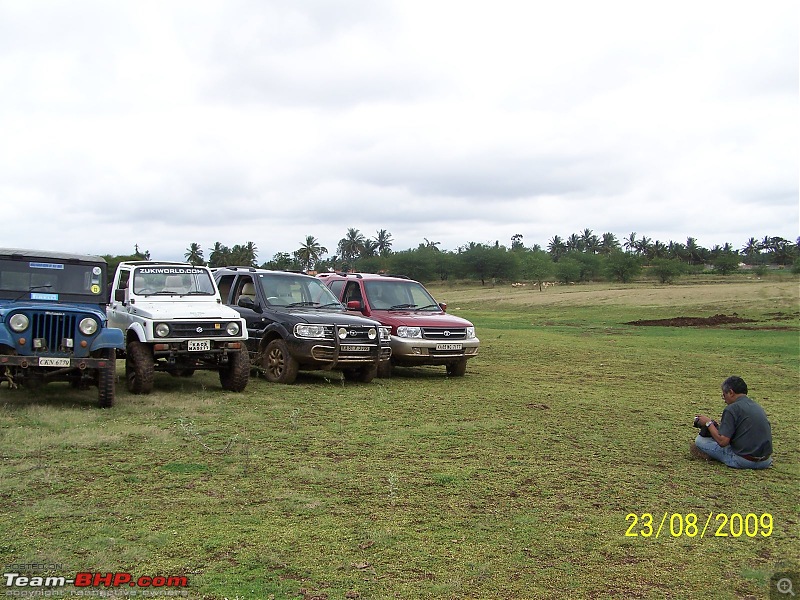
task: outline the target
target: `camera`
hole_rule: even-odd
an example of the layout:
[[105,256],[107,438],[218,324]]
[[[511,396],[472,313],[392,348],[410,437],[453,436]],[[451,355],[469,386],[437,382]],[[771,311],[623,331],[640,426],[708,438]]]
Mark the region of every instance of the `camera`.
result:
[[[693,426],[699,429],[699,435],[702,437],[712,437],[708,429],[705,424],[706,423],[701,423],[698,416],[696,416],[693,422]],[[710,421],[715,425],[715,427],[719,428],[719,424],[714,420]]]

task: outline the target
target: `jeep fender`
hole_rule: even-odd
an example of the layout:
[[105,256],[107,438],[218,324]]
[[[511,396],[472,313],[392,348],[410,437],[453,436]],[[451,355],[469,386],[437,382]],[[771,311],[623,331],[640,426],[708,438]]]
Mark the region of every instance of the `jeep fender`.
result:
[[103,349],[111,348],[123,350],[125,349],[125,339],[122,331],[117,328],[109,327],[101,330],[99,334],[94,340],[90,349],[92,352]]
[[13,348],[15,347],[15,342],[9,330],[4,324],[0,324],[0,345],[4,345]]
[[144,329],[141,323],[135,322],[128,327],[126,334],[126,341],[131,339],[135,337],[139,342],[147,343],[147,337]]

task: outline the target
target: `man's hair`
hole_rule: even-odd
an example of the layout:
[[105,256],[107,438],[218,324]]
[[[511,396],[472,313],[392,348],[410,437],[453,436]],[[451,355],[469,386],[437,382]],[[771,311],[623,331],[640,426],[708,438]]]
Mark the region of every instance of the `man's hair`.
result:
[[748,394],[748,388],[746,383],[741,377],[737,376],[729,376],[722,384],[722,388],[724,392],[731,391],[737,394]]

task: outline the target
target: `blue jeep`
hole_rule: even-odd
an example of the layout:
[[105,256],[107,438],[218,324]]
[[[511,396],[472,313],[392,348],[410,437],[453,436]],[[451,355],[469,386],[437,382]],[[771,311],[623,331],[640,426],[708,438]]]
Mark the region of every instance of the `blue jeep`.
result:
[[21,385],[30,388],[52,381],[67,381],[74,387],[84,389],[91,385],[98,386],[100,407],[113,406],[116,377],[116,350],[125,348],[122,330],[107,327],[106,306],[108,300],[107,281],[107,264],[102,257],[53,252],[0,248],[0,384],[6,382],[11,389]]

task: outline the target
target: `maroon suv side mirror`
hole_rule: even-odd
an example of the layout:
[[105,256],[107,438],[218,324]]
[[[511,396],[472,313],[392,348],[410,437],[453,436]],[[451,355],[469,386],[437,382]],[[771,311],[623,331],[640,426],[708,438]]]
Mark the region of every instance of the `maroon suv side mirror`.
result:
[[439,304],[439,305],[443,312],[446,312],[447,307],[447,303],[442,303],[444,302],[440,303]]
[[356,300],[350,300],[352,301],[348,301],[346,305],[348,310],[363,311],[362,303],[360,301]]

